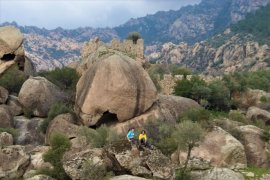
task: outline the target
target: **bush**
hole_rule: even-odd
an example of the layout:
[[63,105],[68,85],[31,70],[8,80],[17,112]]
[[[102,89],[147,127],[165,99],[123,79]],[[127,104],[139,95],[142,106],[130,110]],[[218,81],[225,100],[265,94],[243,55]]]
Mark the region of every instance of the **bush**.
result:
[[229,119],[230,119],[234,121],[240,122],[246,124],[246,125],[250,123],[249,122],[247,118],[245,117],[246,116],[239,111],[237,110],[233,110],[229,112],[229,117],[228,115]]
[[23,84],[26,80],[27,78],[24,72],[20,71],[17,65],[14,65],[6,71],[0,78],[0,86],[4,87],[5,88],[10,92],[8,93],[14,93],[18,94]]
[[198,146],[198,143],[203,140],[204,131],[198,123],[194,123],[191,121],[184,121],[182,122],[176,126],[176,130],[173,132],[173,136],[179,150],[182,150],[187,151],[187,157],[182,170],[181,174],[185,174],[189,159],[190,159],[192,149],[197,146]]
[[130,32],[127,37],[127,39],[132,40],[134,44],[137,44],[138,39],[141,39],[141,37],[140,33],[136,32]]
[[148,135],[149,142],[162,151],[162,153],[166,154],[167,155],[172,153],[177,149],[177,145],[174,140],[172,136],[172,134],[175,128],[174,125],[164,122],[160,120],[151,120],[153,121],[149,121],[144,127],[144,128]]
[[182,67],[176,67],[178,68],[173,68],[172,71],[173,76],[178,75],[183,75],[184,79],[188,78],[187,77],[187,75],[191,75],[192,74],[192,70],[190,68]]
[[270,139],[270,128],[266,128],[266,130],[265,128],[261,136],[261,139],[265,141],[266,142],[268,142]]
[[65,67],[61,68],[57,68],[51,71],[38,73],[40,74],[39,75],[44,77],[62,89],[66,90],[70,90],[75,91],[76,89],[76,85],[79,79],[79,75],[77,74],[76,70],[71,68]]
[[66,105],[67,104],[61,103],[55,103],[57,104],[53,104],[50,108],[49,112],[48,113],[48,117],[41,123],[40,127],[42,132],[45,133],[46,133],[47,128],[49,124],[57,115],[66,113],[70,113],[72,112],[71,108]]
[[56,179],[63,180],[70,179],[68,175],[65,172],[63,168],[62,162],[62,158],[64,154],[71,146],[71,144],[68,138],[65,136],[61,134],[53,134],[50,139],[50,141],[51,149],[46,153],[43,156],[44,161],[47,162],[51,163],[53,165],[53,169],[51,170],[46,169],[46,170],[43,169],[39,171],[40,174],[44,174],[52,177]]
[[101,148],[112,143],[120,140],[120,136],[113,130],[109,128],[105,125],[101,125],[100,127],[95,130],[96,129],[92,129],[85,126],[81,127],[80,132],[80,133],[86,140],[88,144],[95,148]]
[[190,172],[182,172],[182,170],[178,170],[177,172],[176,170],[175,180],[192,180],[192,178]]

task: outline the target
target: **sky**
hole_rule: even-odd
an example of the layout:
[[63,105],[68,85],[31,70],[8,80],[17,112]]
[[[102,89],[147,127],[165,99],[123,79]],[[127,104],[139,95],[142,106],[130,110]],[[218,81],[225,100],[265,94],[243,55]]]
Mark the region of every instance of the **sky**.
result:
[[114,27],[123,24],[131,18],[141,17],[149,14],[153,14],[158,11],[177,10],[186,5],[199,3],[201,0],[0,0],[0,23],[16,21],[20,25],[32,25],[49,29],[53,29],[59,27],[71,29],[81,27]]

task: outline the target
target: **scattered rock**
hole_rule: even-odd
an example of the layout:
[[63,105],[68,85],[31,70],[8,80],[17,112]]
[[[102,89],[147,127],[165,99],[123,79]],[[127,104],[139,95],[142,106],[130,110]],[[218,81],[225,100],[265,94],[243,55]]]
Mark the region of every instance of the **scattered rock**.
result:
[[251,125],[247,125],[245,126],[241,126],[237,128],[241,136],[240,140],[244,146],[247,158],[247,162],[249,166],[263,167],[265,168],[270,167],[270,164],[268,160],[268,155],[266,143],[261,138],[261,137],[263,130],[255,126]]
[[30,162],[30,157],[27,153],[26,155],[25,148],[22,146],[18,145],[15,145],[6,147],[0,149],[0,178],[10,178],[21,177],[24,173],[27,167]]
[[22,114],[23,112],[22,106],[18,100],[18,97],[11,95],[8,98],[7,103],[8,109],[9,107],[10,112],[12,115],[13,116],[17,116]]
[[77,125],[75,125],[75,120],[74,116],[68,113],[69,114],[61,114],[55,117],[50,123],[47,129],[46,134],[46,144],[49,144],[49,141],[52,134],[56,133],[60,133],[66,135],[69,139],[73,139],[77,137],[79,137],[79,126]]
[[[243,145],[236,139],[228,133],[219,127],[214,127],[212,131],[206,134],[204,141],[201,143],[199,147],[196,147],[192,150],[191,157],[196,157],[201,158],[207,161],[211,162],[211,166],[218,167],[234,169],[241,169],[246,167],[247,163],[245,151]],[[186,153],[181,152],[179,158],[179,162],[185,162],[186,158]]]
[[3,87],[0,86],[0,104],[5,104],[6,100],[7,101],[9,93],[8,90],[7,90]]
[[28,144],[35,145],[40,145],[44,144],[44,140],[45,140],[44,134],[40,131],[40,125],[44,119],[40,118],[35,118],[29,119],[23,116],[15,116],[14,119],[14,125],[18,132],[18,134],[15,139],[15,143],[17,144],[24,145],[30,145]]
[[25,82],[24,83],[19,93],[18,97],[19,101],[27,111],[31,112],[34,116],[41,117],[46,117],[51,106],[52,105],[58,102],[64,101],[63,100],[64,96],[58,87],[43,77],[31,77]]
[[8,146],[13,145],[13,136],[10,134],[6,132],[2,132],[1,134],[0,132],[0,147],[4,146]]
[[261,109],[256,107],[250,107],[247,112],[246,116],[247,118],[252,120],[253,121],[261,120],[265,122],[264,123],[267,125],[270,125],[270,112]]
[[135,176],[127,175],[119,175],[121,176],[116,176],[109,179],[112,180],[150,180],[148,179],[147,179]]
[[104,59],[100,59],[93,64],[82,76],[77,84],[76,101],[76,111],[83,121],[84,124],[88,126],[93,126],[102,121],[102,116],[107,113],[114,114],[119,122],[122,122],[140,115],[142,114],[150,108],[156,100],[156,94],[157,92],[155,87],[147,72],[139,65],[135,61],[135,60],[119,53],[110,56]]
[[205,180],[218,180],[216,179],[223,180],[244,180],[244,176],[240,173],[232,171],[231,169],[223,168],[213,168],[213,169],[205,171],[201,171],[196,173],[192,172],[192,176],[194,179]]
[[55,180],[49,176],[45,175],[36,175],[32,177],[25,180]]
[[0,105],[0,127],[3,128],[12,128],[13,126],[12,116],[11,116],[10,112],[6,106],[4,105]]

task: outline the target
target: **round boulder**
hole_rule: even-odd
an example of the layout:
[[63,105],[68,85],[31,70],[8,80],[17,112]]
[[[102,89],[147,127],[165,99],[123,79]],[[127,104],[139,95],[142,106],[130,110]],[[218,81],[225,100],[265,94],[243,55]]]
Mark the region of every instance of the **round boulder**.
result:
[[9,110],[8,109],[5,105],[0,105],[0,127],[3,128],[9,128],[13,127],[12,117]]
[[31,77],[25,82],[24,83],[19,93],[18,97],[19,101],[23,106],[23,108],[30,112],[35,116],[40,117],[46,117],[51,106],[52,105],[58,102],[63,100],[63,96],[59,88],[55,85],[43,77]]
[[120,54],[114,54],[103,59],[100,59],[93,64],[82,76],[77,84],[76,101],[76,111],[85,125],[92,126],[97,124],[102,118],[103,114],[112,114],[117,117],[118,121],[122,122],[142,114],[150,108],[156,100],[157,91],[147,72],[141,66],[137,64],[135,60],[119,53]]
[[3,146],[8,146],[13,144],[13,136],[10,134],[6,132],[2,132],[1,134],[0,132],[0,147]]
[[9,94],[7,90],[4,88],[0,86],[0,104],[4,104],[7,100],[8,98],[8,94]]

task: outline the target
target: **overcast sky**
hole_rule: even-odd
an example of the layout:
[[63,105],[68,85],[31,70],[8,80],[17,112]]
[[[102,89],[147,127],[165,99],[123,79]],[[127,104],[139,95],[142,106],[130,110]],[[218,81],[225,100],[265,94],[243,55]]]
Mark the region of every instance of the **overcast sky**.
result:
[[150,14],[163,10],[176,10],[189,4],[199,3],[201,0],[0,0],[0,23],[15,21],[20,25],[33,25],[50,29],[58,27],[69,28],[73,28],[89,26],[94,27],[113,27],[124,23],[131,18],[141,17]]

